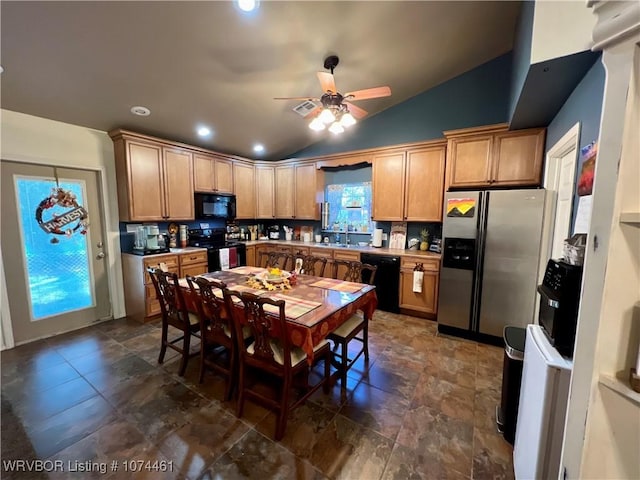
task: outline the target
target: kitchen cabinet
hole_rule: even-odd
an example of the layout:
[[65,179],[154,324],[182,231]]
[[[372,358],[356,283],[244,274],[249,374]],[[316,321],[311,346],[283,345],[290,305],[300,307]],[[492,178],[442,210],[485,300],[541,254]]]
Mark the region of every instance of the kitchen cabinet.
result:
[[162,262],[168,271],[177,274],[181,279],[189,275],[193,276],[208,273],[207,249],[190,249],[180,254],[162,254],[146,256],[127,254],[122,254],[123,275],[125,302],[127,316],[142,322],[149,321],[162,313],[151,278],[147,272],[147,268],[158,268]]
[[158,268],[162,262],[168,271],[179,275],[180,271],[178,255],[174,254],[153,255],[147,257],[123,253],[122,258],[125,305],[127,317],[143,322],[149,321],[161,313],[160,304],[156,297],[156,293],[151,279],[147,272],[147,268]]
[[[437,312],[437,307],[439,276],[439,261],[435,259],[426,259],[422,257],[401,256],[400,284],[400,308],[423,313],[433,317]],[[413,292],[413,279],[414,269],[417,263],[422,263],[423,267],[423,275],[422,292]]]
[[320,186],[321,172],[316,169],[315,163],[307,164],[296,165],[295,170],[295,218],[303,220],[319,220],[319,205],[323,190],[324,185]]
[[205,192],[224,193],[229,194],[233,193],[233,165],[231,160],[219,156],[201,153],[195,153],[193,161],[194,163],[194,187],[196,192]]
[[246,264],[249,266],[256,266],[256,247],[254,246],[246,246]]
[[448,188],[477,188],[511,186],[533,186],[540,185],[545,135],[545,128],[507,131],[507,124],[443,132],[448,140],[446,166],[447,170],[446,179]]
[[276,167],[275,172],[275,204],[275,217],[284,219],[288,218],[300,220],[319,220],[319,204],[322,198],[324,185],[322,184],[323,176],[322,172],[316,169],[315,163],[309,164],[295,164]]
[[130,222],[135,221],[190,220],[194,218],[192,153],[188,150],[177,147],[168,146],[143,136],[131,135],[119,130],[110,133],[114,143],[120,221]]
[[234,192],[236,196],[236,219],[252,219],[256,218],[255,172],[254,165],[235,162],[233,165],[233,170]]
[[545,142],[545,129],[527,129],[494,135],[494,159],[491,186],[515,186],[540,185],[541,177]]
[[403,220],[404,185],[405,171],[405,151],[374,155],[372,173],[372,204],[373,220],[382,220],[399,221]]
[[163,160],[165,203],[163,219],[168,220],[188,220],[194,218],[194,194],[192,164],[192,153],[175,147],[163,147]]
[[437,222],[441,221],[442,213],[442,203],[445,167],[445,160],[446,144],[441,141],[407,148],[400,151],[391,151],[378,154],[373,157],[372,193],[373,199],[373,216],[374,220]]
[[255,167],[255,188],[257,204],[256,207],[256,218],[261,219],[271,219],[275,218],[275,168],[272,166],[266,166],[260,165]]
[[207,250],[199,250],[196,251],[185,253],[179,255],[179,275],[181,279],[188,275],[192,276],[201,275],[208,272],[208,265]]
[[291,165],[279,166],[275,168],[275,214],[276,218],[281,219],[295,218],[295,166]]

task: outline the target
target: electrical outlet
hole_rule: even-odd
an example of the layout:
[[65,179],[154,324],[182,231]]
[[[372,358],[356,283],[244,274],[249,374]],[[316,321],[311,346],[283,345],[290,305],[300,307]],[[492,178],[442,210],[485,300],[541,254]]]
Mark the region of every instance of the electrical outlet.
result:
[[387,233],[383,233],[382,235],[382,239],[383,241],[387,241],[388,238]]

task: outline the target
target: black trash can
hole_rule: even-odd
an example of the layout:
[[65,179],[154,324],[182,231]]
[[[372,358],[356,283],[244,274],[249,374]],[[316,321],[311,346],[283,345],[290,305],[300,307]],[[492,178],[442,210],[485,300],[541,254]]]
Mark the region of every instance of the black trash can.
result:
[[511,326],[506,326],[503,331],[503,337],[505,345],[501,399],[501,404],[496,407],[496,421],[499,430],[510,444],[514,443],[518,410],[524,355],[524,350],[526,334],[526,328]]

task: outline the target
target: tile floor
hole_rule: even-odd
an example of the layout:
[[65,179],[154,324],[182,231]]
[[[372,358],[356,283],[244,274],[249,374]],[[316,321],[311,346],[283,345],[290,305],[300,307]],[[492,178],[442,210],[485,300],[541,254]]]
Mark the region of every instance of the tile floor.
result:
[[[338,387],[328,396],[319,391],[305,404],[290,415],[286,436],[279,443],[272,440],[276,416],[248,401],[243,419],[234,417],[235,404],[223,402],[224,380],[209,371],[203,384],[198,384],[198,358],[191,358],[185,378],[178,377],[178,357],[169,351],[163,365],[157,365],[160,331],[157,323],[143,325],[123,318],[1,352],[2,391],[2,478],[55,478],[302,479],[490,479],[513,478],[511,446],[495,431],[494,410],[500,399],[503,349],[436,334],[435,322],[378,311],[370,325],[370,365],[367,373],[362,359],[350,373],[347,400],[341,401]],[[9,472],[7,460],[58,460],[64,472]],[[154,466],[170,465],[172,472],[153,471]],[[131,473],[139,463],[150,470]],[[112,461],[118,464],[117,472],[111,469]]]

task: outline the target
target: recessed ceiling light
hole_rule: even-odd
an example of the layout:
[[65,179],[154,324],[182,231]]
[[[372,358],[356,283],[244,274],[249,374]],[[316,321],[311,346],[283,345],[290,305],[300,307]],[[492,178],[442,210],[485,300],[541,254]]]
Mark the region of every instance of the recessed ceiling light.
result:
[[249,12],[253,11],[258,8],[259,4],[259,0],[237,0],[237,4],[238,6],[242,11]]
[[130,111],[134,114],[140,116],[149,116],[151,112],[147,107],[141,106],[133,106]]
[[253,148],[254,152],[257,153],[263,153],[265,149],[263,145],[261,144],[255,144]]
[[197,129],[197,134],[202,137],[205,137],[211,135],[211,131],[208,127],[202,126]]

